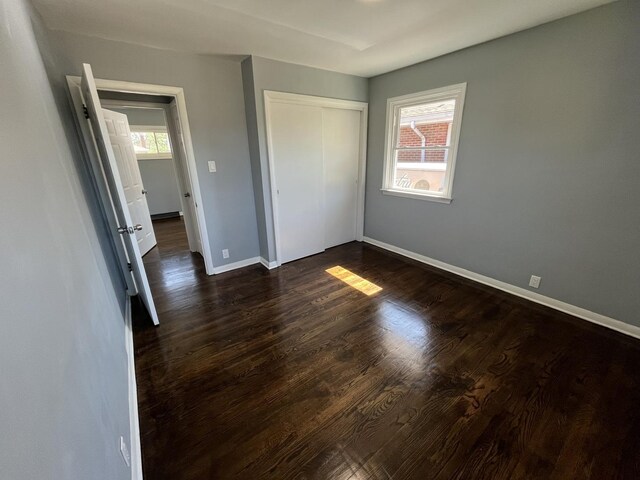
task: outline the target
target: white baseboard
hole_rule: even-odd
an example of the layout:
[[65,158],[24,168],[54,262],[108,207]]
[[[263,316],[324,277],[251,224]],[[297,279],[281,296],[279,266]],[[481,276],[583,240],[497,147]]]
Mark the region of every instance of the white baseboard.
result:
[[253,257],[246,259],[231,263],[218,267],[214,267],[213,274],[218,274],[230,271],[252,265],[262,262],[260,257]]
[[127,295],[125,317],[125,347],[127,355],[128,367],[128,382],[130,425],[130,438],[131,476],[132,480],[143,480],[141,446],[138,409],[137,386],[135,370],[134,348],[132,324],[131,297]]
[[274,261],[271,262],[267,261],[264,257],[260,257],[260,263],[266,268],[270,270],[275,268],[279,265],[276,264],[278,263]]
[[278,267],[277,262],[269,262],[262,257],[253,257],[241,261],[235,262],[218,267],[214,267],[213,274],[218,274],[230,271],[252,265],[260,263],[266,268],[270,270]]
[[363,241],[381,248],[460,276],[495,288],[582,319],[611,329],[636,338],[640,338],[640,328],[612,318],[536,293],[468,270],[389,244],[364,236]]

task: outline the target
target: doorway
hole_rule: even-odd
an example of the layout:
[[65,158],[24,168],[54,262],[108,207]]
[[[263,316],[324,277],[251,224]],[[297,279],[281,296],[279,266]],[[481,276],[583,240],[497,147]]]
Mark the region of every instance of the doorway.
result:
[[[158,318],[141,252],[153,248],[156,242],[154,230],[150,224],[150,216],[136,156],[134,142],[127,115],[104,108],[103,103],[114,98],[101,100],[99,92],[113,92],[119,95],[134,94],[140,97],[136,101],[152,100],[148,95],[169,97],[166,112],[166,138],[157,138],[154,133],[155,150],[159,150],[158,142],[170,144],[170,152],[175,161],[178,189],[183,196],[181,202],[189,255],[193,258],[192,252],[199,252],[204,260],[202,269],[208,274],[213,274],[213,267],[190,133],[183,90],[180,88],[95,79],[90,65],[84,63],[82,77],[67,76],[67,83],[93,180],[105,220],[108,225],[118,263],[129,295],[139,295],[155,325],[159,324]],[[151,139],[145,139],[145,145],[149,146]],[[144,230],[145,235],[137,235]],[[166,150],[166,145],[159,149]]]
[[[171,150],[171,167],[166,162],[162,167],[165,171],[173,169],[181,208],[176,212],[181,217],[190,251],[200,253],[203,259],[205,274],[212,275],[214,270],[206,221],[202,207],[202,198],[200,190],[183,88],[177,87],[100,79],[94,79],[102,107],[112,110],[127,107],[128,118],[135,115],[132,109],[138,109],[138,119],[142,110],[161,109]],[[67,76],[67,81],[76,113],[81,123],[84,105],[80,91],[81,77]],[[81,124],[81,132],[87,145],[93,143],[92,133]],[[155,200],[150,207],[151,220],[160,220],[164,215],[155,216]],[[176,214],[175,210],[168,210],[160,213],[169,213],[169,218]],[[156,199],[167,199],[163,194],[155,195]],[[165,186],[169,184],[165,176],[162,181]],[[141,177],[147,168],[143,163]],[[173,197],[171,205],[178,205]],[[159,207],[159,211],[166,209],[166,205]],[[148,196],[151,191],[145,187]],[[156,194],[160,193],[156,187]],[[91,151],[87,154],[92,157]]]
[[103,107],[110,111],[127,116],[131,138],[137,160],[130,170],[141,180],[140,189],[148,208],[138,210],[143,217],[139,221],[149,225],[146,234],[153,237],[153,244],[148,242],[140,249],[146,263],[150,254],[158,255],[154,250],[162,249],[165,255],[181,247],[190,252],[189,235],[194,236],[188,225],[190,216],[185,217],[184,211],[189,208],[189,187],[179,180],[184,176],[175,147],[179,145],[169,128],[171,112],[170,108],[171,98],[156,96],[145,102],[141,95],[135,95],[117,92],[99,91],[99,96]]

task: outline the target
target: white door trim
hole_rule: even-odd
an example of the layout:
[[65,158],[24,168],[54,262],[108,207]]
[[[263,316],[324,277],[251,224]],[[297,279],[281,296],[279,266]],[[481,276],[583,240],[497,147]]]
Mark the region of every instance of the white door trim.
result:
[[358,180],[356,226],[356,241],[363,241],[364,221],[365,182],[366,174],[366,162],[368,107],[368,103],[324,97],[288,93],[275,91],[265,90],[264,95],[268,166],[269,170],[269,181],[276,257],[275,265],[280,267],[282,256],[280,250],[278,205],[277,200],[275,169],[273,154],[272,131],[270,123],[271,103],[283,103],[360,111],[360,150],[358,170]]
[[[206,272],[209,276],[214,274],[214,269],[207,227],[203,207],[202,197],[198,177],[195,157],[188,119],[185,96],[183,88],[170,86],[137,83],[95,78],[97,90],[167,96],[175,98],[178,109],[178,113],[182,125],[187,157],[186,166],[189,176],[191,191],[197,205],[197,227],[201,241]],[[80,97],[74,95],[74,90],[80,86],[81,78],[77,76],[67,76],[67,82],[77,114],[83,111]],[[93,142],[86,136],[87,132],[82,128],[85,141]],[[76,104],[80,100],[80,105]]]
[[143,480],[141,442],[141,437],[139,425],[139,413],[137,391],[137,385],[135,367],[135,352],[133,336],[131,296],[126,296],[125,319],[125,348],[127,355],[128,377],[128,391],[129,407],[130,429],[130,445],[129,445],[131,460],[131,476],[132,480]]

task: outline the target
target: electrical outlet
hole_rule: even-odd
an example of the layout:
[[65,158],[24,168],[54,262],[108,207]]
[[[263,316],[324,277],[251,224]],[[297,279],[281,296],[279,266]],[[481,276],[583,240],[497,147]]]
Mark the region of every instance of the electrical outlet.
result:
[[222,255],[224,259],[228,259],[229,257],[229,250],[227,249],[223,249],[222,251]]
[[129,468],[131,465],[131,459],[129,451],[126,443],[124,439],[121,435],[120,440],[120,451],[124,461]]
[[529,286],[537,289],[538,288],[539,288],[541,280],[541,277],[533,275],[530,277]]
[[217,171],[216,162],[214,161],[208,161],[208,169],[210,173],[214,173]]

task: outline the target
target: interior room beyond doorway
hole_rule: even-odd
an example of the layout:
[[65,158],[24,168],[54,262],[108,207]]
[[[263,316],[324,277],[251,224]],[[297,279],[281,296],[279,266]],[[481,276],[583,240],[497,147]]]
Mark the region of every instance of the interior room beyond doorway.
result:
[[[171,97],[106,91],[99,91],[102,106],[106,110],[126,115],[136,158],[135,172],[128,172],[131,176],[139,175],[141,182],[140,186],[148,208],[142,215],[148,215],[148,223],[153,231],[154,243],[151,247],[141,248],[145,263],[168,262],[180,261],[182,266],[193,271],[203,266],[203,258],[196,252],[190,251],[187,229],[184,216],[183,199],[187,199],[180,181],[180,160],[174,147],[178,143],[170,126],[170,107]],[[157,270],[163,269],[156,265]]]

